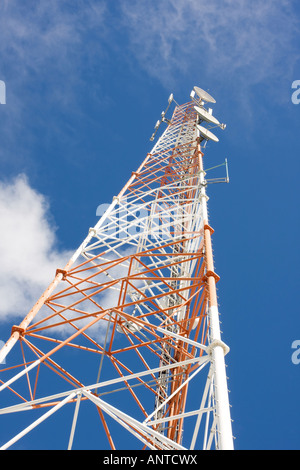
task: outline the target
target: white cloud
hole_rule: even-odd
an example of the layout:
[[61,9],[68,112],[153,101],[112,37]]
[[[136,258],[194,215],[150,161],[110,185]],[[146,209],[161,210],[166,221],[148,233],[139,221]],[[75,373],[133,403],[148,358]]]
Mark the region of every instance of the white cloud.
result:
[[[64,267],[74,252],[57,248],[58,244],[55,231],[56,227],[52,219],[46,198],[31,187],[25,175],[20,175],[13,180],[0,183],[0,279],[0,321],[18,322],[22,320],[44,291],[55,276],[56,269]],[[119,289],[107,289],[97,300],[103,309],[118,305]],[[102,341],[106,330],[106,322],[99,322],[91,328],[90,334]],[[115,278],[120,278],[126,274],[127,268],[120,265],[110,270],[110,274]],[[67,324],[55,328],[56,333],[64,337],[73,332],[72,328]],[[95,311],[95,305],[88,301],[83,301],[78,307],[90,313]],[[39,320],[44,315],[51,313],[42,308],[35,319]],[[106,282],[110,280],[103,274],[98,277],[97,282]],[[68,311],[64,313],[67,319],[79,315]],[[77,326],[83,327],[90,319],[75,322]],[[81,299],[81,294],[72,298],[72,302]],[[130,254],[132,250],[124,251],[123,255]],[[81,287],[89,287],[84,282]],[[108,256],[109,260],[115,257]]]
[[63,267],[71,256],[71,252],[60,250],[56,248],[57,241],[53,224],[49,217],[49,207],[44,196],[32,189],[24,175],[20,175],[12,182],[0,182],[0,219],[1,223],[0,240],[0,319],[8,319],[23,318],[36,301],[53,278],[58,267]]

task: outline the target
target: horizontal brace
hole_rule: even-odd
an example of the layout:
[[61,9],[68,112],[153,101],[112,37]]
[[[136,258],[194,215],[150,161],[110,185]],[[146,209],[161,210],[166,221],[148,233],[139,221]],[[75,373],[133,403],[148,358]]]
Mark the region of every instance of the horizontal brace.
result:
[[183,342],[185,342],[205,351],[206,351],[206,346],[202,344],[188,338],[182,336],[173,332],[167,330],[163,328],[157,327],[156,330],[166,335],[171,336]]
[[165,417],[166,418],[157,419],[147,422],[147,425],[150,426],[162,423],[163,422],[171,422],[171,421],[191,416],[198,415],[196,414],[213,411],[216,409],[213,407],[207,407],[209,408],[204,408],[176,415]]
[[229,178],[227,177],[222,177],[224,178],[207,179],[206,180],[206,184],[221,183],[229,183]]
[[[101,388],[119,383],[125,382],[131,380],[136,379],[163,371],[170,370],[175,368],[182,367],[197,363],[200,365],[207,360],[207,356],[203,356],[174,363],[169,365],[141,371],[137,373],[127,375],[83,387],[77,388],[76,393],[82,392],[85,390],[91,390]],[[32,406],[51,400],[55,400],[66,396],[73,392],[69,389],[68,391],[59,393],[30,401],[20,404],[0,409],[0,415],[20,411],[24,411],[32,408]],[[20,376],[32,369],[41,363],[37,360],[23,371],[22,373],[18,374]],[[8,386],[14,380],[10,380],[0,387],[0,391]]]
[[26,428],[9,441],[0,448],[0,450],[5,450],[8,448],[33,429],[63,406],[74,398],[76,394],[76,392],[72,392],[72,393],[59,403],[57,404],[43,415]]

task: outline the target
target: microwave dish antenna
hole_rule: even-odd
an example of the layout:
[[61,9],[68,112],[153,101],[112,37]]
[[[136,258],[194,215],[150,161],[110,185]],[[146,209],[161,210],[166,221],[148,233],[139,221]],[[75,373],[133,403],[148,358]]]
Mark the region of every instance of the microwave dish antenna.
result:
[[216,103],[216,101],[209,93],[202,89],[196,86],[194,86],[194,90],[201,100],[207,102],[212,103]]
[[202,140],[211,140],[215,142],[218,142],[219,140],[217,136],[216,136],[210,131],[202,126],[198,125],[197,124],[197,129],[198,129],[202,138]]
[[199,106],[194,106],[194,108],[199,116],[201,120],[203,120],[209,123],[214,123],[212,124],[220,125],[220,122],[211,114],[203,108],[197,107]]

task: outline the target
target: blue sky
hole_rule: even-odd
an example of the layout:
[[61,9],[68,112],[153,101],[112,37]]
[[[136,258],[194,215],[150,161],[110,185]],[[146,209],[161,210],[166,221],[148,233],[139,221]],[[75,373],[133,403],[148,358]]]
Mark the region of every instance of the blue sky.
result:
[[228,157],[230,185],[210,185],[209,190],[210,221],[215,230],[213,241],[216,271],[221,277],[218,287],[223,337],[232,350],[227,358],[235,446],[239,449],[299,449],[299,405],[300,366],[292,362],[292,343],[300,338],[298,265],[299,209],[300,105],[292,103],[292,83],[300,78],[300,2],[289,0],[209,0],[157,0],[40,1],[2,0],[0,7],[0,79],[6,83],[6,104],[0,105],[0,294],[0,339],[6,340],[12,324],[19,322],[54,274],[56,267],[62,267],[96,221],[96,210],[99,204],[111,202],[152,147],[149,138],[171,91],[178,103],[187,102],[194,84],[208,90],[215,98],[214,115],[228,126],[217,144],[211,143],[206,147],[205,168],[222,163]]

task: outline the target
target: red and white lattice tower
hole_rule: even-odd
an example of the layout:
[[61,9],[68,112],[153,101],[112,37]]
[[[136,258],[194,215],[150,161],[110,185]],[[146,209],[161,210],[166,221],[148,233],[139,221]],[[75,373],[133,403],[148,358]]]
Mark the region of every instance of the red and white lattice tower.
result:
[[[1,372],[0,377],[0,421],[5,418],[7,423],[7,440],[1,449],[14,448],[21,438],[26,439],[26,446],[35,449],[39,440],[47,448],[47,426],[55,433],[55,421],[66,428],[66,440],[61,448],[81,448],[79,427],[87,412],[95,411],[97,422],[92,434],[98,449],[145,449],[158,450],[233,449],[233,443],[224,356],[230,348],[221,340],[216,287],[219,278],[214,269],[211,236],[213,231],[208,222],[205,172],[203,166],[204,148],[208,140],[218,140],[206,126],[213,125],[224,128],[205,107],[214,98],[195,86],[188,103],[176,105],[170,121],[163,114],[155,129],[165,120],[168,126],[143,162],[105,212],[63,269],[58,269],[54,279],[21,323],[12,327],[11,336],[0,351]],[[168,108],[174,100],[171,94]],[[31,434],[34,442],[28,444]]]

